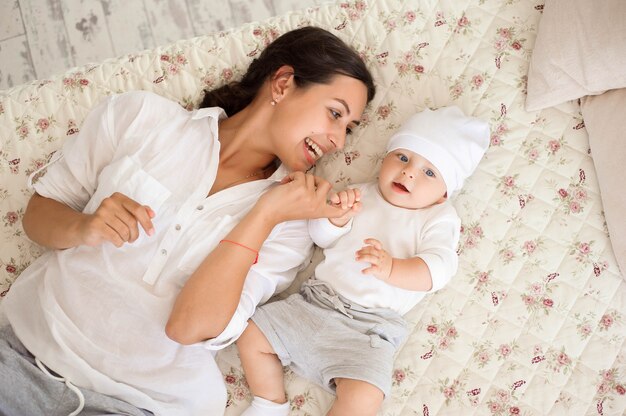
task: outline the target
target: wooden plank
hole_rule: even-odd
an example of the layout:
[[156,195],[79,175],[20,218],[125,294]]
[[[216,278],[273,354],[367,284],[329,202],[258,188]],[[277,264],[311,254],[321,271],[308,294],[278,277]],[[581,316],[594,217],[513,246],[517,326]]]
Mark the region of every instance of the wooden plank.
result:
[[2,0],[0,3],[0,40],[4,40],[10,38],[22,35],[25,33],[20,11],[18,0]]
[[21,35],[0,42],[0,75],[0,91],[32,80],[35,78],[35,74],[30,57],[27,40],[25,35]]
[[42,79],[56,73],[64,72],[68,68],[74,65],[74,61],[71,51],[71,47],[67,37],[60,0],[20,0],[20,5],[24,25],[30,49],[34,69],[37,78]]
[[273,2],[260,0],[253,1],[247,0],[231,0],[231,8],[234,19],[233,24],[235,26],[239,26],[244,23],[266,19],[274,15],[275,16]]
[[[174,41],[193,37],[193,30],[185,0],[144,0],[146,10],[154,39],[157,45],[164,45]],[[207,0],[207,7],[211,2]]]
[[276,0],[273,1],[274,7],[274,11],[276,15],[282,15],[290,11],[294,11],[301,10],[319,5],[324,3],[328,3],[328,1],[310,0],[284,0],[282,1]]
[[235,26],[232,10],[230,4],[230,0],[213,0],[209,2],[206,0],[188,0],[189,14],[193,27],[195,36],[200,36],[228,29]]
[[[98,62],[106,58],[151,48],[178,40],[207,34],[236,27],[247,22],[261,20],[271,16],[324,3],[329,0],[98,0],[0,0],[0,37],[25,35],[33,58],[28,58],[28,54],[18,41],[0,45],[4,50],[0,68],[4,68],[4,86],[8,86],[9,73],[13,83],[19,83],[66,71],[69,67],[89,62]],[[30,60],[32,64],[30,69],[24,64]],[[17,68],[23,68],[23,74],[19,76]]]
[[101,0],[108,30],[114,52],[116,56],[151,48],[156,46],[144,5],[141,0]]
[[72,52],[76,66],[92,62],[98,62],[107,57],[111,57],[115,55],[109,34],[101,3],[94,1],[72,0],[62,0],[62,4],[63,16],[67,32],[68,39],[72,47]]

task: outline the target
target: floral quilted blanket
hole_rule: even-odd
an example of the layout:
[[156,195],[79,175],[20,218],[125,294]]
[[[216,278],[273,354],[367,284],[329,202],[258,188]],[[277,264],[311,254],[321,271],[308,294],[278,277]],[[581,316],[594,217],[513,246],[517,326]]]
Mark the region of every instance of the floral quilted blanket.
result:
[[[20,224],[28,198],[27,176],[45,163],[66,138],[77,133],[88,110],[106,95],[136,89],[151,90],[191,108],[198,103],[202,89],[235,79],[266,44],[283,32],[307,24],[327,28],[354,46],[369,64],[379,90],[343,153],[324,159],[315,172],[331,180],[337,188],[372,179],[384,155],[385,142],[406,118],[422,108],[456,104],[468,113],[491,122],[491,144],[488,153],[454,202],[462,219],[459,271],[448,286],[427,298],[407,315],[412,334],[396,355],[392,393],[381,410],[381,415],[623,415],[626,409],[626,281],[620,276],[608,237],[588,138],[578,104],[573,102],[537,112],[524,111],[527,69],[544,0],[346,0],[248,25],[229,31],[195,38],[73,70],[58,77],[24,85],[0,93],[0,296],[6,294],[15,278],[42,250],[27,239]],[[292,415],[324,415],[333,397],[285,368]],[[237,415],[251,398],[234,347],[229,347],[217,356],[230,395],[226,415]],[[313,263],[298,276],[305,279],[321,256],[317,252]]]

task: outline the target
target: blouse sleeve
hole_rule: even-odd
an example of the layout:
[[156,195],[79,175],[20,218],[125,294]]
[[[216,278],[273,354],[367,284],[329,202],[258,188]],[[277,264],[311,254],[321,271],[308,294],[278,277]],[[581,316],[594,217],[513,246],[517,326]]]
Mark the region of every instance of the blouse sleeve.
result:
[[328,218],[320,218],[318,219],[313,219],[308,221],[308,231],[314,243],[321,248],[327,248],[342,236],[351,231],[353,220],[352,217],[349,222],[342,227],[336,226],[330,222]]
[[420,246],[419,251],[416,255],[424,260],[428,267],[432,278],[432,288],[430,292],[438,291],[448,283],[452,276],[456,274],[458,265],[458,257],[456,250],[460,234],[460,219],[455,215],[449,215],[443,218],[440,218],[427,225],[423,232],[422,240]]
[[63,203],[80,212],[96,188],[98,172],[102,169],[111,158],[115,150],[116,144],[111,133],[112,129],[111,109],[116,97],[109,97],[100,103],[88,114],[81,127],[79,133],[67,139],[61,149],[57,151],[50,163],[31,175],[31,179],[44,172],[43,176],[31,185],[35,192],[45,197],[51,198]]
[[40,178],[30,186],[40,195],[57,200],[81,212],[97,188],[99,173],[115,158],[132,151],[139,141],[148,139],[150,130],[163,121],[163,114],[174,111],[185,112],[183,108],[175,102],[153,93],[142,91],[133,91],[123,94],[110,96],[98,104],[90,111],[80,128],[79,133],[67,139],[63,146],[54,156],[50,163],[31,175],[29,183],[33,182],[34,177]]
[[298,271],[309,263],[313,250],[313,243],[308,233],[306,220],[300,220],[280,223],[263,245],[259,253],[258,263],[252,266],[246,278],[239,304],[232,319],[222,333],[216,337],[204,342],[205,347],[213,350],[222,349],[236,340],[246,328],[248,320],[253,314],[257,305],[264,303],[274,294],[286,289],[294,280]]

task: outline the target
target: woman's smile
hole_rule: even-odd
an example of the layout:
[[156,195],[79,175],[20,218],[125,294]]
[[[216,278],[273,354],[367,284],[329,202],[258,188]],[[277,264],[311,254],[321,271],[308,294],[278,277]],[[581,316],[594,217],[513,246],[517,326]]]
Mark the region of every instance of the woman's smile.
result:
[[306,137],[303,144],[305,157],[307,161],[311,165],[315,164],[317,160],[323,156],[324,152],[319,145],[315,142],[309,137]]

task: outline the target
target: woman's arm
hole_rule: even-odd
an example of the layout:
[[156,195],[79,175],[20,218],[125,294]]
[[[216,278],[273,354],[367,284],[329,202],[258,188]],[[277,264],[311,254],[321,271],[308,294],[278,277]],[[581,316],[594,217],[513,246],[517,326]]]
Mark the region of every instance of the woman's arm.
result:
[[26,233],[31,240],[46,247],[57,249],[64,249],[81,245],[95,246],[108,241],[120,248],[125,242],[134,242],[139,236],[138,223],[150,236],[153,232],[153,227],[151,219],[155,214],[149,207],[143,206],[122,194],[116,193],[104,199],[98,209],[91,215],[81,213],[56,200],[44,197],[35,192],[29,201],[23,220],[23,226]]
[[22,222],[24,230],[29,238],[33,241],[43,246],[58,249],[63,249],[73,247],[81,244],[81,239],[79,235],[79,224],[82,220],[83,214],[76,211],[64,204],[53,199],[44,197],[36,193],[29,200]]
[[[167,335],[173,340],[182,344],[192,344],[216,337],[224,330],[230,321],[239,303],[245,279],[256,256],[254,252],[234,244],[225,242],[218,245],[205,259],[184,285],[176,300],[165,329]],[[329,183],[313,176],[295,172],[291,177],[291,182],[277,186],[263,195],[248,213],[224,238],[258,251],[275,226],[284,221],[342,215],[343,210],[326,204],[326,196],[331,187]]]
[[[220,243],[205,259],[185,284],[178,296],[165,329],[167,336],[173,340],[182,344],[191,344],[218,336],[226,327],[233,315],[239,303],[245,279],[256,256],[254,252],[230,243]],[[247,247],[258,251],[274,226],[274,222],[263,213],[253,208],[231,231],[224,239],[234,241]]]

